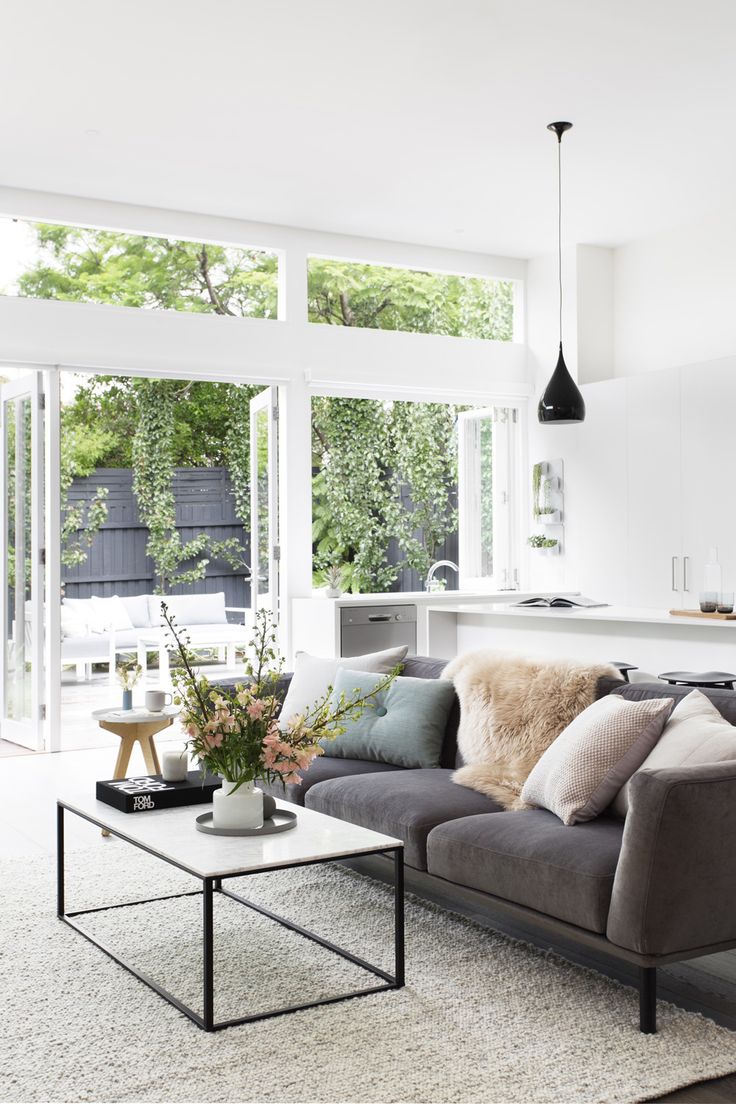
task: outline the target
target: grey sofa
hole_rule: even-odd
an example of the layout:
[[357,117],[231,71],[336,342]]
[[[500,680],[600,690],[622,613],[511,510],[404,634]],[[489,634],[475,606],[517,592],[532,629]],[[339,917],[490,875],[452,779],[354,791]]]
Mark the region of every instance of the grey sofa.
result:
[[[639,772],[630,783],[630,810],[625,822],[609,815],[570,828],[544,809],[506,813],[493,800],[450,781],[458,759],[456,737],[459,709],[457,702],[448,721],[441,765],[438,769],[411,770],[375,763],[329,757],[315,759],[300,785],[287,787],[288,800],[405,840],[407,875],[416,870],[419,884],[414,887],[452,906],[455,897],[471,902],[476,914],[509,922],[634,965],[638,970],[641,1031],[655,1032],[657,966],[736,947],[736,761],[689,768]],[[615,693],[630,699],[659,696],[683,697],[690,690],[656,683],[627,684],[617,680],[601,680],[598,694]],[[404,663],[403,676],[438,678],[446,661],[413,656]],[[736,692],[716,689],[707,693],[728,720],[736,725]]]

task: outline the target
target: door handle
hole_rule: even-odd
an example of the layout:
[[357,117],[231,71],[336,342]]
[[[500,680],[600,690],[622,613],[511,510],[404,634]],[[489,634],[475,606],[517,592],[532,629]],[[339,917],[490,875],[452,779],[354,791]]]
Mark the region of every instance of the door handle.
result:
[[688,578],[689,562],[689,556],[683,556],[683,592],[689,592],[689,582]]
[[678,590],[677,581],[677,572],[678,556],[671,556],[671,588],[674,593]]
[[368,615],[368,622],[387,622],[391,620],[391,617],[388,615]]

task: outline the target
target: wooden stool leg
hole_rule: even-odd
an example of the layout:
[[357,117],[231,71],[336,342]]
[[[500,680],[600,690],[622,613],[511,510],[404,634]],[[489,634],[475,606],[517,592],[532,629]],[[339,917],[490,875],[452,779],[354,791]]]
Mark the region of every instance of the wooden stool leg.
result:
[[148,773],[151,774],[160,774],[160,767],[156,749],[152,736],[147,735],[139,737],[139,741]]
[[[133,736],[127,734],[120,737],[121,742],[113,774],[114,779],[118,780],[126,777],[128,766],[135,741]],[[101,833],[103,837],[109,837],[109,832],[104,828]]]
[[115,780],[122,779],[126,777],[128,767],[135,742],[134,734],[126,735],[120,737],[121,741],[113,776]]

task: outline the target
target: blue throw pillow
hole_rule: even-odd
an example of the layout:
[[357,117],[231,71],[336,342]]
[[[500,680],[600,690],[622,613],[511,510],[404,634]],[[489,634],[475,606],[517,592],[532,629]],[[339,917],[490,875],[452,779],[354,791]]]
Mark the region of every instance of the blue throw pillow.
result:
[[[335,739],[321,741],[325,755],[386,763],[407,768],[435,768],[439,766],[447,721],[455,696],[453,684],[447,680],[397,677],[389,686],[374,697],[358,719],[343,721],[346,731]],[[385,679],[385,675],[339,669],[335,678],[333,702],[343,693],[348,701],[358,689],[362,694],[370,692]]]

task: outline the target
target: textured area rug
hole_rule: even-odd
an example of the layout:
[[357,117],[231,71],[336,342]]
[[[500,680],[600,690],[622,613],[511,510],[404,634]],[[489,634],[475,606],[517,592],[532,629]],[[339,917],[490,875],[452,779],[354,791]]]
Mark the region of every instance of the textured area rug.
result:
[[[697,1015],[660,1004],[660,1034],[647,1037],[638,1033],[636,992],[579,967],[489,931],[413,898],[407,906],[407,988],[207,1034],[54,916],[54,863],[35,859],[2,863],[0,973],[3,1025],[0,1047],[0,1099],[9,1101],[460,1102],[491,1104],[539,1104],[642,1101],[686,1084],[736,1071],[736,1036]],[[226,1017],[373,984],[373,976],[244,907],[215,896],[216,1016]],[[251,877],[230,883],[235,889],[388,969],[392,968],[392,892],[381,885],[335,866],[318,866]],[[201,1007],[201,899],[196,897],[101,913],[85,919],[91,928],[194,1007]],[[70,910],[196,888],[192,879],[120,842],[112,839],[107,846],[69,855],[67,905]]]

